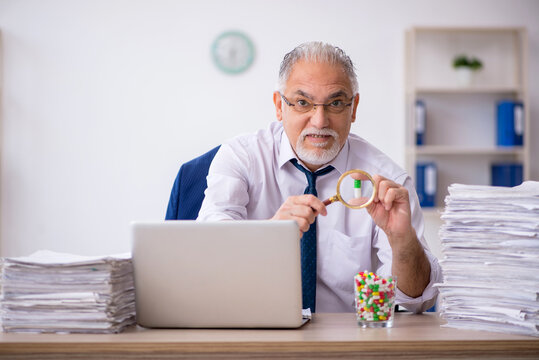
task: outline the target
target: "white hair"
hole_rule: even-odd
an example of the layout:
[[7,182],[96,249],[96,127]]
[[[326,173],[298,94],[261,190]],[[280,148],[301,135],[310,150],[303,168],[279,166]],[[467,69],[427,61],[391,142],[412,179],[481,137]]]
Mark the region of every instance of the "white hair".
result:
[[341,65],[344,71],[348,77],[354,94],[358,93],[358,84],[357,77],[354,66],[348,55],[341,49],[333,45],[321,42],[307,42],[298,46],[284,56],[280,66],[278,82],[277,86],[279,91],[283,93],[292,69],[295,64],[300,60],[307,60],[307,61]]

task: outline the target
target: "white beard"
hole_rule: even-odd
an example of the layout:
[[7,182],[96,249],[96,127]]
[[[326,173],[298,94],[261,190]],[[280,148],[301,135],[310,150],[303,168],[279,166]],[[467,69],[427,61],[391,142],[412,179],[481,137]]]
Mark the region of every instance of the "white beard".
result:
[[[304,129],[298,138],[296,145],[296,152],[299,159],[308,164],[317,165],[323,165],[333,160],[338,154],[341,148],[339,140],[339,135],[334,130],[328,129],[316,129],[312,128],[310,129]],[[308,134],[323,135],[333,137],[333,145],[327,150],[322,149],[318,150],[309,150],[305,148],[305,138]],[[320,144],[315,146],[323,147],[327,144]]]

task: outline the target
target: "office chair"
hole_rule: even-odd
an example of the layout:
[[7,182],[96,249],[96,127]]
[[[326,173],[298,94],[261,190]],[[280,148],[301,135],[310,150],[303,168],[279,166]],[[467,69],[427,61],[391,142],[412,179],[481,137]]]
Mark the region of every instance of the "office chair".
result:
[[206,153],[190,161],[183,164],[180,168],[174,183],[172,189],[166,213],[165,220],[192,220],[196,219],[200,210],[202,202],[205,196],[204,192],[207,187],[207,183],[206,179],[209,169],[211,163],[220,146],[219,145]]

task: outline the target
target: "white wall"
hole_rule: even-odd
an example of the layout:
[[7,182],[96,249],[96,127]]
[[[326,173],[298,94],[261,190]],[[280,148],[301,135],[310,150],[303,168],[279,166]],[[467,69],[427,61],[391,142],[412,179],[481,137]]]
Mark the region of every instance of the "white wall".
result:
[[[264,127],[274,119],[271,97],[280,60],[285,53],[301,42],[319,40],[331,42],[345,49],[358,66],[361,97],[358,118],[353,130],[377,145],[402,165],[404,161],[404,30],[412,26],[526,26],[529,31],[529,78],[531,117],[539,116],[539,21],[539,0],[479,0],[293,1],[207,0],[203,1],[63,0],[0,0],[0,66],[1,182],[0,186],[1,252],[3,256],[24,255],[41,248],[85,254],[115,253],[129,250],[128,224],[132,220],[163,219],[172,182],[180,165],[234,135]],[[240,29],[252,37],[257,51],[255,63],[247,73],[237,76],[222,75],[212,64],[209,51],[212,42],[219,33],[229,29]],[[532,178],[539,179],[539,156],[532,157]],[[532,138],[539,137],[539,124],[532,124]],[[539,145],[534,142],[531,153],[538,153]]]

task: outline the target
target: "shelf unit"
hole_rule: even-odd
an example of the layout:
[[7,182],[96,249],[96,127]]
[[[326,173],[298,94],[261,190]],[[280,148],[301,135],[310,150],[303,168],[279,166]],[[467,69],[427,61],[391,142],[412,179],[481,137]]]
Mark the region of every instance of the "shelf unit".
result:
[[[460,183],[490,185],[490,165],[495,162],[520,162],[523,166],[523,178],[529,180],[529,134],[530,124],[527,83],[527,34],[525,28],[461,28],[415,27],[406,32],[406,154],[406,169],[415,179],[417,162],[430,161],[435,162],[437,167],[437,190],[434,208],[428,214],[439,214],[443,207],[448,185],[454,183]],[[496,102],[507,99],[524,102],[524,146],[496,147]],[[474,75],[473,82],[467,86],[459,86],[451,61],[458,54],[474,56],[482,60],[484,67]],[[424,136],[424,145],[416,145],[415,122],[415,102],[420,99],[426,104],[426,126]]]

